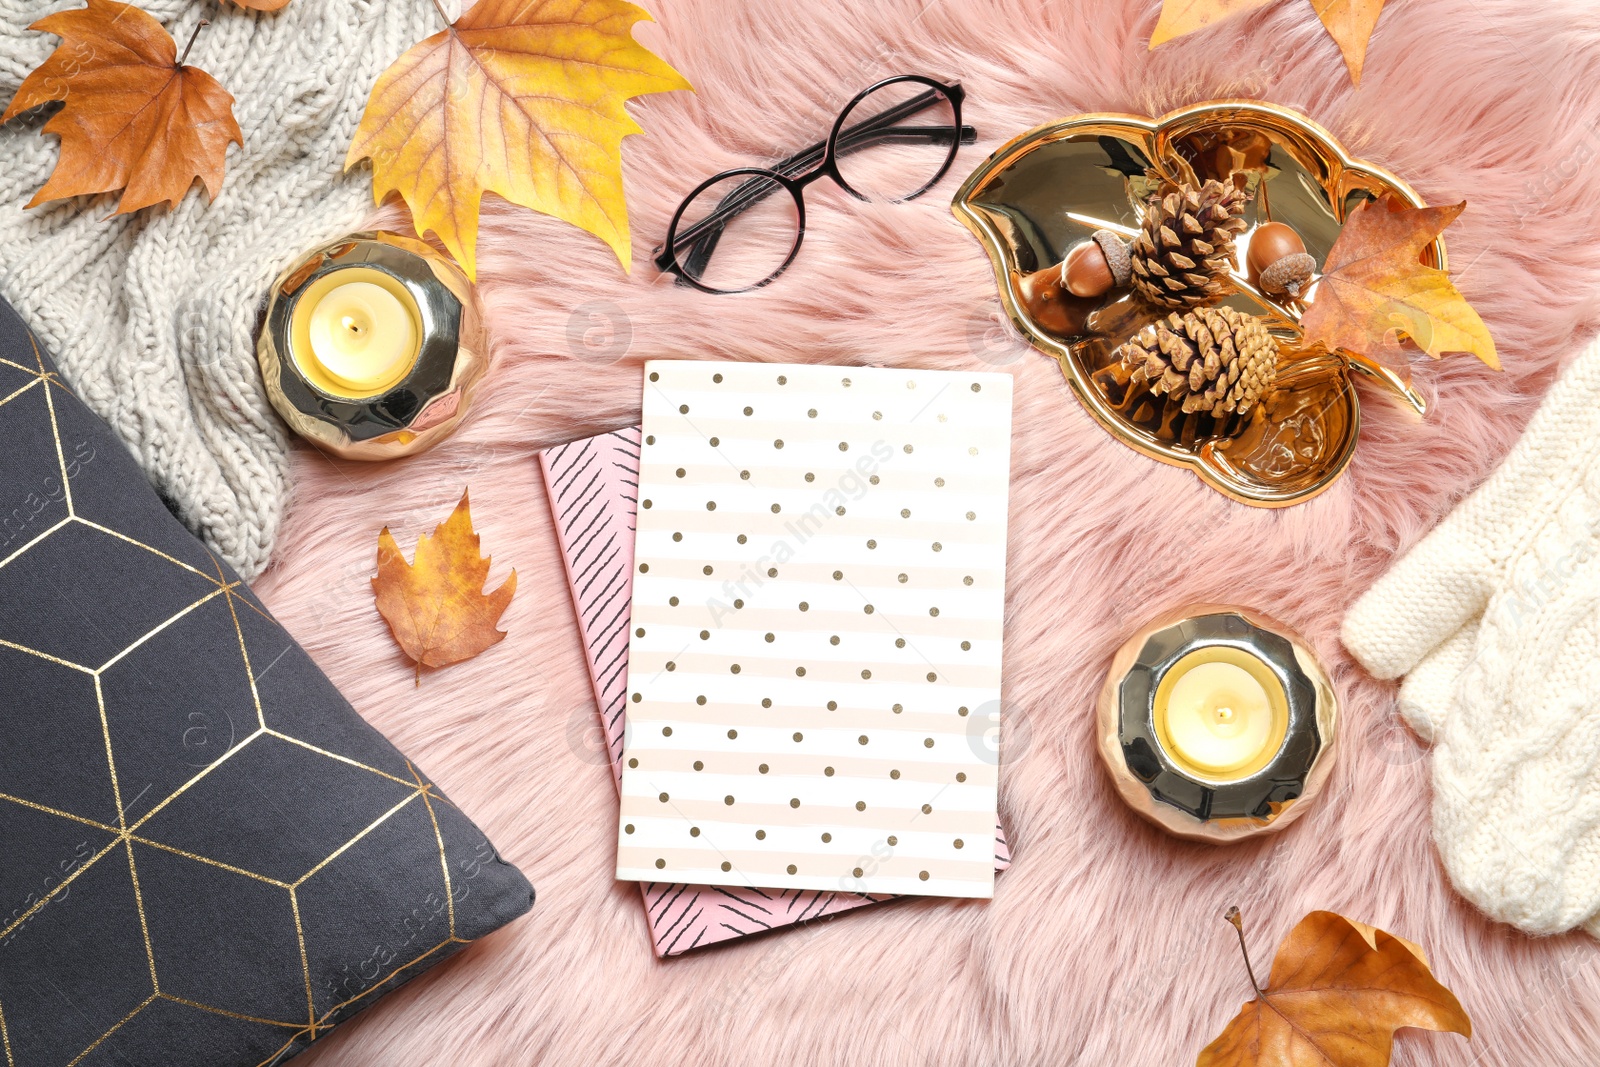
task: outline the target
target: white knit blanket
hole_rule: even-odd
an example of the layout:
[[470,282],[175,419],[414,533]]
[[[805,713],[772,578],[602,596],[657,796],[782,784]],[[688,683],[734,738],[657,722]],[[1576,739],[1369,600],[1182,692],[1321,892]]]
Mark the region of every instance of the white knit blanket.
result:
[[[253,353],[261,302],[273,277],[300,253],[358,227],[370,205],[370,178],[365,168],[343,177],[343,162],[373,82],[406,48],[442,27],[429,0],[295,0],[276,14],[255,14],[230,4],[175,0],[139,0],[182,46],[202,17],[212,21],[196,39],[188,61],[215,76],[233,95],[245,146],[229,148],[225,179],[215,203],[197,185],[175,209],[158,207],[114,218],[115,196],[85,197],[23,209],[56,164],[57,139],[38,134],[46,116],[36,112],[0,127],[0,290],[48,347],[77,392],[122,438],[176,514],[248,579],[266,566],[289,493],[286,435],[266,399]],[[0,108],[59,40],[25,27],[74,0],[0,0]]]

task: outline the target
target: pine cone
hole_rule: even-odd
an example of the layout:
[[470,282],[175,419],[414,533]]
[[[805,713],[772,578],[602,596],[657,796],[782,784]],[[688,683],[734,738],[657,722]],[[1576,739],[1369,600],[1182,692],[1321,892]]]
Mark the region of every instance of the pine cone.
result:
[[1241,216],[1249,196],[1234,184],[1208,179],[1197,192],[1190,184],[1165,183],[1147,202],[1143,226],[1131,249],[1132,283],[1146,299],[1166,307],[1185,308],[1212,302],[1228,292],[1223,277],[1235,265],[1233,239],[1247,225]]
[[1131,371],[1131,383],[1181,402],[1184,413],[1206,412],[1220,419],[1232,414],[1246,415],[1274,383],[1277,369],[1277,342],[1257,318],[1223,305],[1176,313],[1146,326],[1113,354]]

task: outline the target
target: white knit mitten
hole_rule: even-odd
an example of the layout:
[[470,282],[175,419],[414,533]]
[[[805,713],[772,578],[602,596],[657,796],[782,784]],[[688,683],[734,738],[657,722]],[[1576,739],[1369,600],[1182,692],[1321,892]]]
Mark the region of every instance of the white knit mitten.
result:
[[1344,643],[1380,679],[1406,675],[1401,707],[1420,733],[1434,740],[1434,833],[1446,867],[1459,892],[1491,916],[1533,933],[1555,933],[1581,925],[1600,937],[1600,455],[1587,430],[1600,408],[1600,346],[1597,341],[1568,367],[1501,468],[1358,601],[1344,620]]
[[[195,39],[188,61],[215,76],[232,95],[245,144],[228,149],[225,178],[214,202],[194,189],[177,205],[112,216],[117,197],[83,197],[23,208],[56,166],[57,138],[38,133],[46,115],[37,112],[0,126],[0,289],[51,351],[80,396],[114,428],[179,517],[248,579],[265,567],[289,490],[286,435],[268,403],[255,362],[254,337],[260,305],[274,275],[301,253],[358,227],[372,205],[368,171],[343,172],[343,163],[370,90],[382,70],[412,44],[442,27],[431,4],[395,0],[299,0],[270,15],[190,0],[138,0],[184,46],[203,17],[211,22]],[[66,4],[33,0],[0,0],[0,107],[9,102],[22,80],[60,41],[26,26]]]

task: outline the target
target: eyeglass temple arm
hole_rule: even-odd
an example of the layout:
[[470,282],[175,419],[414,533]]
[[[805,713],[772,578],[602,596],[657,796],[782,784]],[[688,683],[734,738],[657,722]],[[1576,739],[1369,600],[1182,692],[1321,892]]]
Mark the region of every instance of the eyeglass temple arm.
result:
[[[841,131],[836,143],[839,152],[852,152],[884,142],[915,143],[948,143],[952,137],[949,127],[893,127],[893,123],[933,105],[943,94],[929,90]],[[689,262],[682,265],[686,270],[697,271],[708,261],[726,222],[775,191],[775,182],[755,175],[743,182],[723,198],[714,212],[676,237],[676,241],[694,244]],[[772,169],[783,176],[793,176],[811,169],[825,154],[828,142],[821,142],[777,162]],[[675,258],[672,248],[657,248],[654,261],[659,270],[667,270],[673,265]],[[962,125],[959,132],[959,143],[964,144],[976,143],[975,127]]]

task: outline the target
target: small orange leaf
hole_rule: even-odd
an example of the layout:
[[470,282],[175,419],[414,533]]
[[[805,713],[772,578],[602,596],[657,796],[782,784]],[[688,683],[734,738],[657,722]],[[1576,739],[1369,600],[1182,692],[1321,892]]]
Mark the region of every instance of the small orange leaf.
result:
[[229,0],[233,3],[243,8],[266,12],[275,12],[287,6],[290,0]]
[[26,206],[67,197],[124,190],[116,214],[128,213],[162,202],[176,204],[198,177],[213,200],[222,182],[228,144],[244,142],[232,110],[233,98],[209,73],[180,63],[174,40],[155,19],[138,8],[111,0],[87,0],[87,8],[56,12],[33,23],[30,28],[59,36],[63,41],[47,59],[23,81],[0,122],[52,100],[65,104],[41,129],[60,138],[60,156],[50,178]]
[[[1368,44],[1386,0],[1309,0],[1320,20],[1339,48],[1354,83],[1359,86]],[[1149,45],[1151,49],[1171,40],[1265,5],[1273,0],[1165,0]]]
[[1465,202],[1454,206],[1413,208],[1388,193],[1381,200],[1364,203],[1351,212],[1327,257],[1312,303],[1300,320],[1307,342],[1317,341],[1389,364],[1405,365],[1395,336],[1402,333],[1434,359],[1446,352],[1469,352],[1493,368],[1500,369],[1494,342],[1481,318],[1451,282],[1447,271],[1424,265],[1420,259],[1427,246],[1465,209]]
[[631,247],[621,171],[621,139],[641,130],[623,105],[633,96],[690,87],[678,72],[634,41],[631,27],[648,14],[624,0],[478,0],[453,25],[415,45],[377,79],[347,158],[346,168],[371,157],[375,202],[394,190],[407,202],[419,237],[431,230],[474,280],[480,200],[486,192],[584,228],[611,246],[625,270],[631,266]]
[[416,662],[418,683],[422,666],[442,667],[474,657],[507,635],[496,627],[516,589],[516,571],[493,593],[484,593],[491,558],[480,555],[480,538],[472,526],[467,492],[447,520],[418,540],[414,563],[407,563],[387,526],[380,532],[376,575],[372,580],[377,607],[404,653]]
[[[1267,986],[1239,1012],[1218,1037],[1200,1053],[1196,1067],[1387,1067],[1396,1029],[1412,1027],[1471,1036],[1471,1021],[1455,996],[1433,976],[1419,948],[1406,940],[1327,911],[1314,911],[1302,919],[1279,947]],[[1242,926],[1235,910],[1228,919],[1242,930]]]

